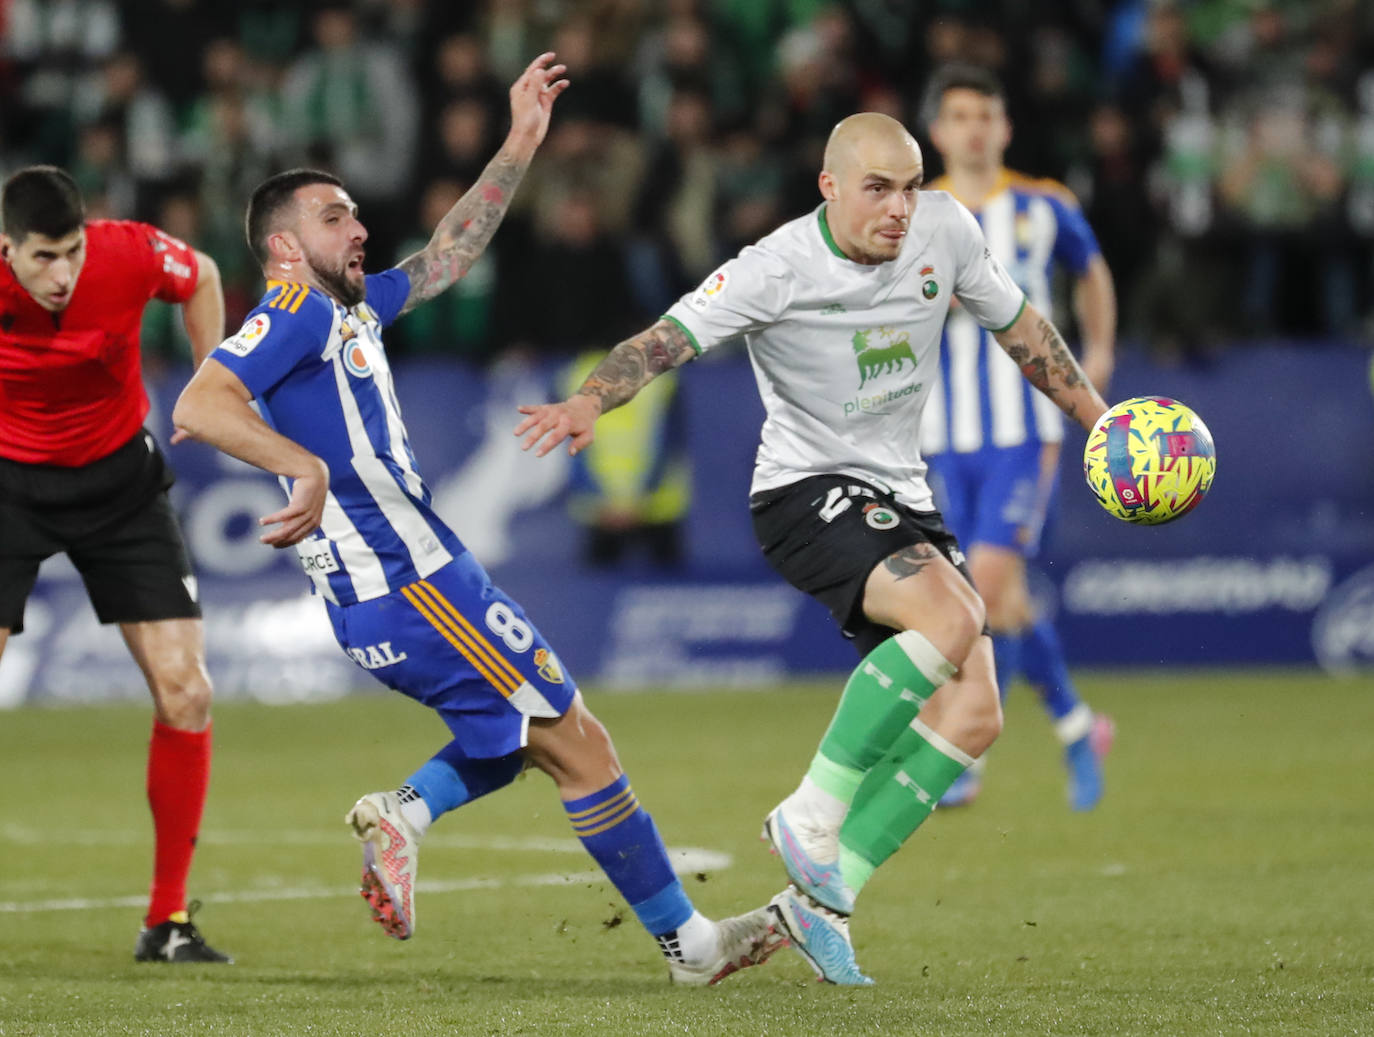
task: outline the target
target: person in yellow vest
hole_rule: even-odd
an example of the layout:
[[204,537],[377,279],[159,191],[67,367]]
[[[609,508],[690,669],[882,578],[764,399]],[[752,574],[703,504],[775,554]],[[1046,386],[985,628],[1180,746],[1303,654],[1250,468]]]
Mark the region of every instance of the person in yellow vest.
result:
[[[676,374],[654,379],[630,404],[606,415],[598,425],[595,445],[574,457],[569,513],[585,531],[584,558],[590,564],[603,567],[619,564],[632,549],[641,549],[656,566],[673,567],[682,563],[682,526],[691,500],[691,473],[680,433],[682,404],[678,392]],[[562,375],[562,394],[569,395],[582,383],[604,356],[602,351],[589,351],[575,358]]]

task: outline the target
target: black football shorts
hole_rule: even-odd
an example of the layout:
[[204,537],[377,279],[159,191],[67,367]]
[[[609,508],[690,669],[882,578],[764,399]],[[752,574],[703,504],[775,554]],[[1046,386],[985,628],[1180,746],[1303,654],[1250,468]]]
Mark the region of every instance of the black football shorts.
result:
[[847,638],[853,639],[861,657],[892,635],[893,631],[864,617],[862,600],[867,579],[875,567],[893,553],[918,542],[930,543],[972,583],[971,577],[955,536],[944,527],[939,511],[921,512],[899,503],[888,491],[846,475],[809,477],[787,486],[753,495],[750,504],[756,536],[767,560],[789,583],[825,604]]
[[190,560],[167,494],[174,478],[151,435],[142,431],[107,457],[77,468],[27,464],[0,458],[0,627],[15,633],[22,631],[24,606],[36,580],[40,564],[50,556],[65,552],[80,574],[101,623],[132,622],[201,617]]

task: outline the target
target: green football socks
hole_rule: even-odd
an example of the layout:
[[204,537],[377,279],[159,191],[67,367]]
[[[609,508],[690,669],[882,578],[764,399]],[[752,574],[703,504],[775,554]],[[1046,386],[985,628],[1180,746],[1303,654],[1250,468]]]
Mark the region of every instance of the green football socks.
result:
[[904,732],[932,692],[952,676],[956,670],[923,635],[908,629],[882,642],[865,657],[847,681],[840,703],[807,775],[819,787],[845,803],[851,802],[865,775]]
[[839,834],[841,874],[847,886],[857,894],[878,867],[902,845],[928,817],[955,779],[973,763],[973,758],[916,719],[868,772],[855,792]]

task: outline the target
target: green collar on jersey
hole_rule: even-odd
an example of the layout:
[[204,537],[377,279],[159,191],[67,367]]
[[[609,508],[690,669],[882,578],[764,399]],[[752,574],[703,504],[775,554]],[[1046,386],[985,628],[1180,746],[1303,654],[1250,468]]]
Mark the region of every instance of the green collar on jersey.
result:
[[827,204],[822,204],[818,211],[818,219],[820,232],[827,246],[832,253],[840,258],[849,259],[847,255],[838,247],[829,228],[826,214]]

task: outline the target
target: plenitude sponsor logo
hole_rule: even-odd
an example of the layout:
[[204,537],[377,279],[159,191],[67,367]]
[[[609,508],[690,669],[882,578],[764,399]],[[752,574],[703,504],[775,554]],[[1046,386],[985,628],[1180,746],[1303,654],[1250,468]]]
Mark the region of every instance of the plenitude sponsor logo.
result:
[[847,417],[857,414],[879,411],[886,405],[919,393],[923,387],[923,383],[917,382],[870,396],[857,397],[843,404],[843,414]]

